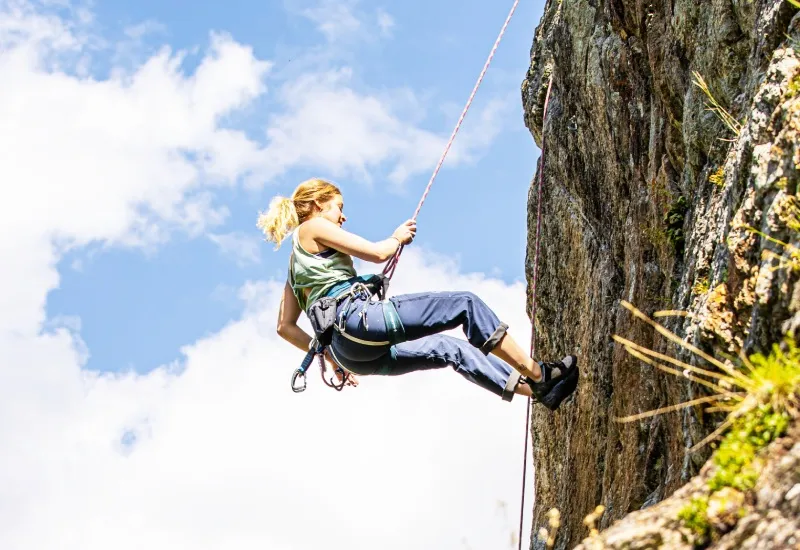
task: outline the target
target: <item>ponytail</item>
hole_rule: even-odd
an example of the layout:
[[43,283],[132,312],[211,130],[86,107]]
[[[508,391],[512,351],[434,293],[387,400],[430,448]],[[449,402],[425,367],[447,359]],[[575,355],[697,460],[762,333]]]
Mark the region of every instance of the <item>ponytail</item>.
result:
[[265,235],[268,241],[275,242],[277,250],[289,232],[299,225],[297,212],[294,203],[290,198],[278,196],[273,198],[266,213],[260,213],[258,218],[257,225]]

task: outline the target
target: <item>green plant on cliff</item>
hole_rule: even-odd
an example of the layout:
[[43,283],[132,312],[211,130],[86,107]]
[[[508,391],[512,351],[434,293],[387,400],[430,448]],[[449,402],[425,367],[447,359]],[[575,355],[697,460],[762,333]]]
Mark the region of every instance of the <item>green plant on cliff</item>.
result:
[[783,218],[788,228],[796,232],[800,232],[800,204],[795,196],[787,196],[784,201],[784,207]]
[[768,444],[785,433],[789,420],[789,415],[786,411],[776,412],[772,405],[761,405],[738,420],[723,440],[714,455],[713,460],[717,468],[708,483],[708,487],[713,492],[729,486],[742,492],[754,488],[761,467],[757,460],[757,453]]
[[[797,95],[800,91],[800,73],[797,74],[790,80],[787,93],[784,99],[791,99]],[[796,40],[792,40],[793,48],[798,43]]]
[[679,196],[670,206],[663,219],[666,228],[665,235],[668,243],[672,245],[677,255],[683,254],[684,238],[683,227],[686,213],[689,207],[688,202],[685,196]]
[[659,250],[668,250],[669,241],[666,232],[660,227],[646,227],[642,229],[642,236],[655,248]]
[[701,89],[708,99],[711,106],[708,110],[714,112],[717,116],[733,133],[738,138],[743,125],[733,117],[728,110],[721,105],[715,98],[711,92],[707,83],[699,72],[693,71],[694,80],[693,83]]
[[[739,516],[744,512],[740,505],[744,500],[744,493],[754,488],[763,465],[760,456],[761,451],[771,442],[784,434],[789,423],[790,415],[788,411],[777,412],[771,404],[764,404],[750,411],[736,421],[724,438],[719,448],[713,455],[712,459],[715,469],[705,488],[709,492],[694,497],[677,514],[678,519],[682,520],[684,526],[694,532],[694,546],[703,546],[717,536],[709,516],[718,512],[711,512],[711,502],[723,502],[730,508],[738,509]],[[738,502],[732,496],[739,496]],[[728,499],[734,501],[725,503]]]
[[708,497],[694,497],[686,506],[679,511],[678,518],[683,521],[685,526],[693,531],[697,537],[697,541],[701,543],[705,542],[711,529],[707,516],[708,504]]

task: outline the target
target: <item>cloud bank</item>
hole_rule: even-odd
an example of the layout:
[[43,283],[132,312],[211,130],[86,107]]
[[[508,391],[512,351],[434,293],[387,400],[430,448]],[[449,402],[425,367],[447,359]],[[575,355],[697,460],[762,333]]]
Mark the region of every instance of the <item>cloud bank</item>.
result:
[[[77,334],[64,328],[55,333],[11,342],[4,332],[3,354],[12,353],[15,360],[4,365],[0,397],[4,421],[0,430],[0,483],[5,489],[0,499],[0,547],[12,549],[177,548],[364,548],[497,548],[509,543],[516,528],[525,408],[521,398],[509,404],[465,381],[451,369],[392,378],[366,377],[359,387],[336,392],[324,386],[316,370],[310,373],[308,391],[296,395],[289,390],[289,377],[303,355],[275,335],[275,317],[282,284],[278,281],[257,281],[242,287],[243,314],[219,332],[182,348],[180,358],[145,375],[90,373],[80,369],[86,353]],[[524,288],[474,274],[461,274],[454,263],[410,249],[403,256],[392,292],[469,288],[484,298],[512,327],[512,333],[525,344]]]

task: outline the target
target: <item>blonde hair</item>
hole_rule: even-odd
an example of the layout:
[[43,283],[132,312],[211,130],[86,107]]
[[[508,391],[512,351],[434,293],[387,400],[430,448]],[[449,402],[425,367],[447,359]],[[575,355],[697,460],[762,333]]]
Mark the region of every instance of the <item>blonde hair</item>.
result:
[[291,198],[277,196],[272,199],[266,213],[260,212],[256,226],[262,230],[268,241],[276,242],[276,251],[289,232],[310,218],[315,210],[315,201],[326,202],[341,194],[337,186],[325,180],[317,178],[312,178],[301,183],[294,191]]

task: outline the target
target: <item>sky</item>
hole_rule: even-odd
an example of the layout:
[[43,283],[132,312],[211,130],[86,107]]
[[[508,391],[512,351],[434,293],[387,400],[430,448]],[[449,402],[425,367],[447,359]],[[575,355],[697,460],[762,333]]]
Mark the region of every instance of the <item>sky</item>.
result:
[[[160,1],[81,3],[61,1],[0,0],[0,176],[5,196],[0,206],[0,478],[0,547],[9,549],[180,548],[390,548],[484,549],[512,546],[518,520],[526,401],[503,402],[447,370],[386,379],[371,377],[338,394],[311,375],[306,393],[292,394],[288,380],[303,355],[275,334],[275,319],[289,251],[264,242],[254,223],[274,195],[289,195],[299,182],[318,175],[334,181],[343,189],[348,230],[378,241],[411,216],[512,3],[424,1],[384,2],[309,0],[204,2]],[[522,1],[421,213],[418,237],[401,258],[391,292],[468,289],[485,299],[524,347],[529,345],[524,276],[527,192],[539,152],[523,124],[520,92],[542,3]],[[382,266],[357,263],[360,273],[377,272]]]

